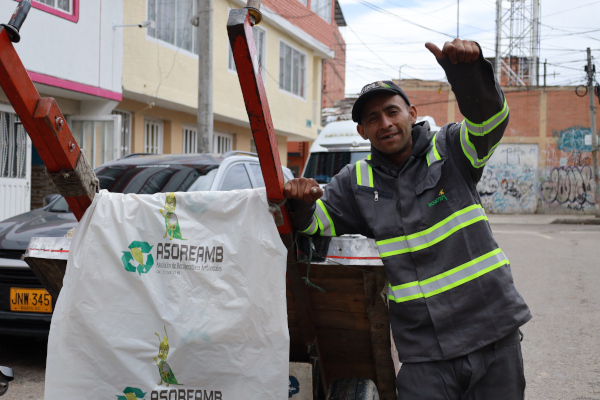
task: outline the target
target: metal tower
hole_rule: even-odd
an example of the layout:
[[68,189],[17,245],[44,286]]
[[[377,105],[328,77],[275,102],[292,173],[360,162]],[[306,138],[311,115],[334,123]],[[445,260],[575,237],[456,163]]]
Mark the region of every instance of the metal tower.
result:
[[538,79],[540,44],[539,30],[540,18],[540,0],[496,0],[497,11],[496,26],[496,45],[495,70],[496,75],[501,85],[516,86],[539,85]]

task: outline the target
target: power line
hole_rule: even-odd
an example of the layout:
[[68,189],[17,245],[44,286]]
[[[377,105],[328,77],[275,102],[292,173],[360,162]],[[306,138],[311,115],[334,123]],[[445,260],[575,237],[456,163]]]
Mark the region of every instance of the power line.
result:
[[547,18],[547,17],[559,14],[563,14],[563,13],[577,9],[582,8],[599,3],[600,3],[600,1],[594,1],[594,2],[583,5],[578,7],[574,7],[561,11],[546,15],[542,16],[542,18]]
[[453,36],[443,32],[438,31],[416,23],[400,16],[387,10],[381,8],[365,0],[357,0],[362,4],[372,9],[385,15],[392,16],[412,25],[419,27],[426,30],[446,36],[453,38]]

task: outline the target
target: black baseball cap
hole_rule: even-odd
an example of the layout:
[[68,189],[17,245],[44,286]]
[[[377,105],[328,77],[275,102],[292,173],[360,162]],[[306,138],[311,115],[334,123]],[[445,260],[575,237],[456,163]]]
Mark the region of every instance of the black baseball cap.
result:
[[391,93],[400,95],[410,107],[410,102],[407,96],[401,88],[391,81],[377,81],[363,87],[358,98],[354,104],[352,110],[352,117],[353,121],[360,124],[363,109],[367,101],[374,95],[378,93]]

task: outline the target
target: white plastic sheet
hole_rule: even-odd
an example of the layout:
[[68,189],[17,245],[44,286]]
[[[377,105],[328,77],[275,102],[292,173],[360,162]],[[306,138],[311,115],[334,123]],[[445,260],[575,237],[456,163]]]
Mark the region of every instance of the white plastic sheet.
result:
[[175,400],[283,399],[288,397],[289,336],[287,326],[285,283],[286,250],[280,239],[268,208],[265,189],[225,192],[161,193],[150,195],[119,194],[101,191],[77,227],[72,243],[63,287],[55,308],[49,336],[45,395],[45,400],[84,399],[162,399]]

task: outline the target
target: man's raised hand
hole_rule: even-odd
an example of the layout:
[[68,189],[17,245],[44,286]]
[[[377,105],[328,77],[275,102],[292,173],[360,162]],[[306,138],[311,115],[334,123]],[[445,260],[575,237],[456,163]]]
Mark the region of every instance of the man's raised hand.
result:
[[475,61],[479,58],[480,52],[478,45],[474,41],[462,40],[457,38],[450,42],[446,42],[441,50],[434,44],[430,42],[425,43],[425,47],[438,59],[442,59],[448,57],[450,62],[453,64],[463,63],[467,63]]
[[308,203],[310,202],[314,202],[323,196],[323,190],[319,186],[319,185],[314,179],[301,177],[288,181],[284,187],[284,196],[288,199],[297,199]]

